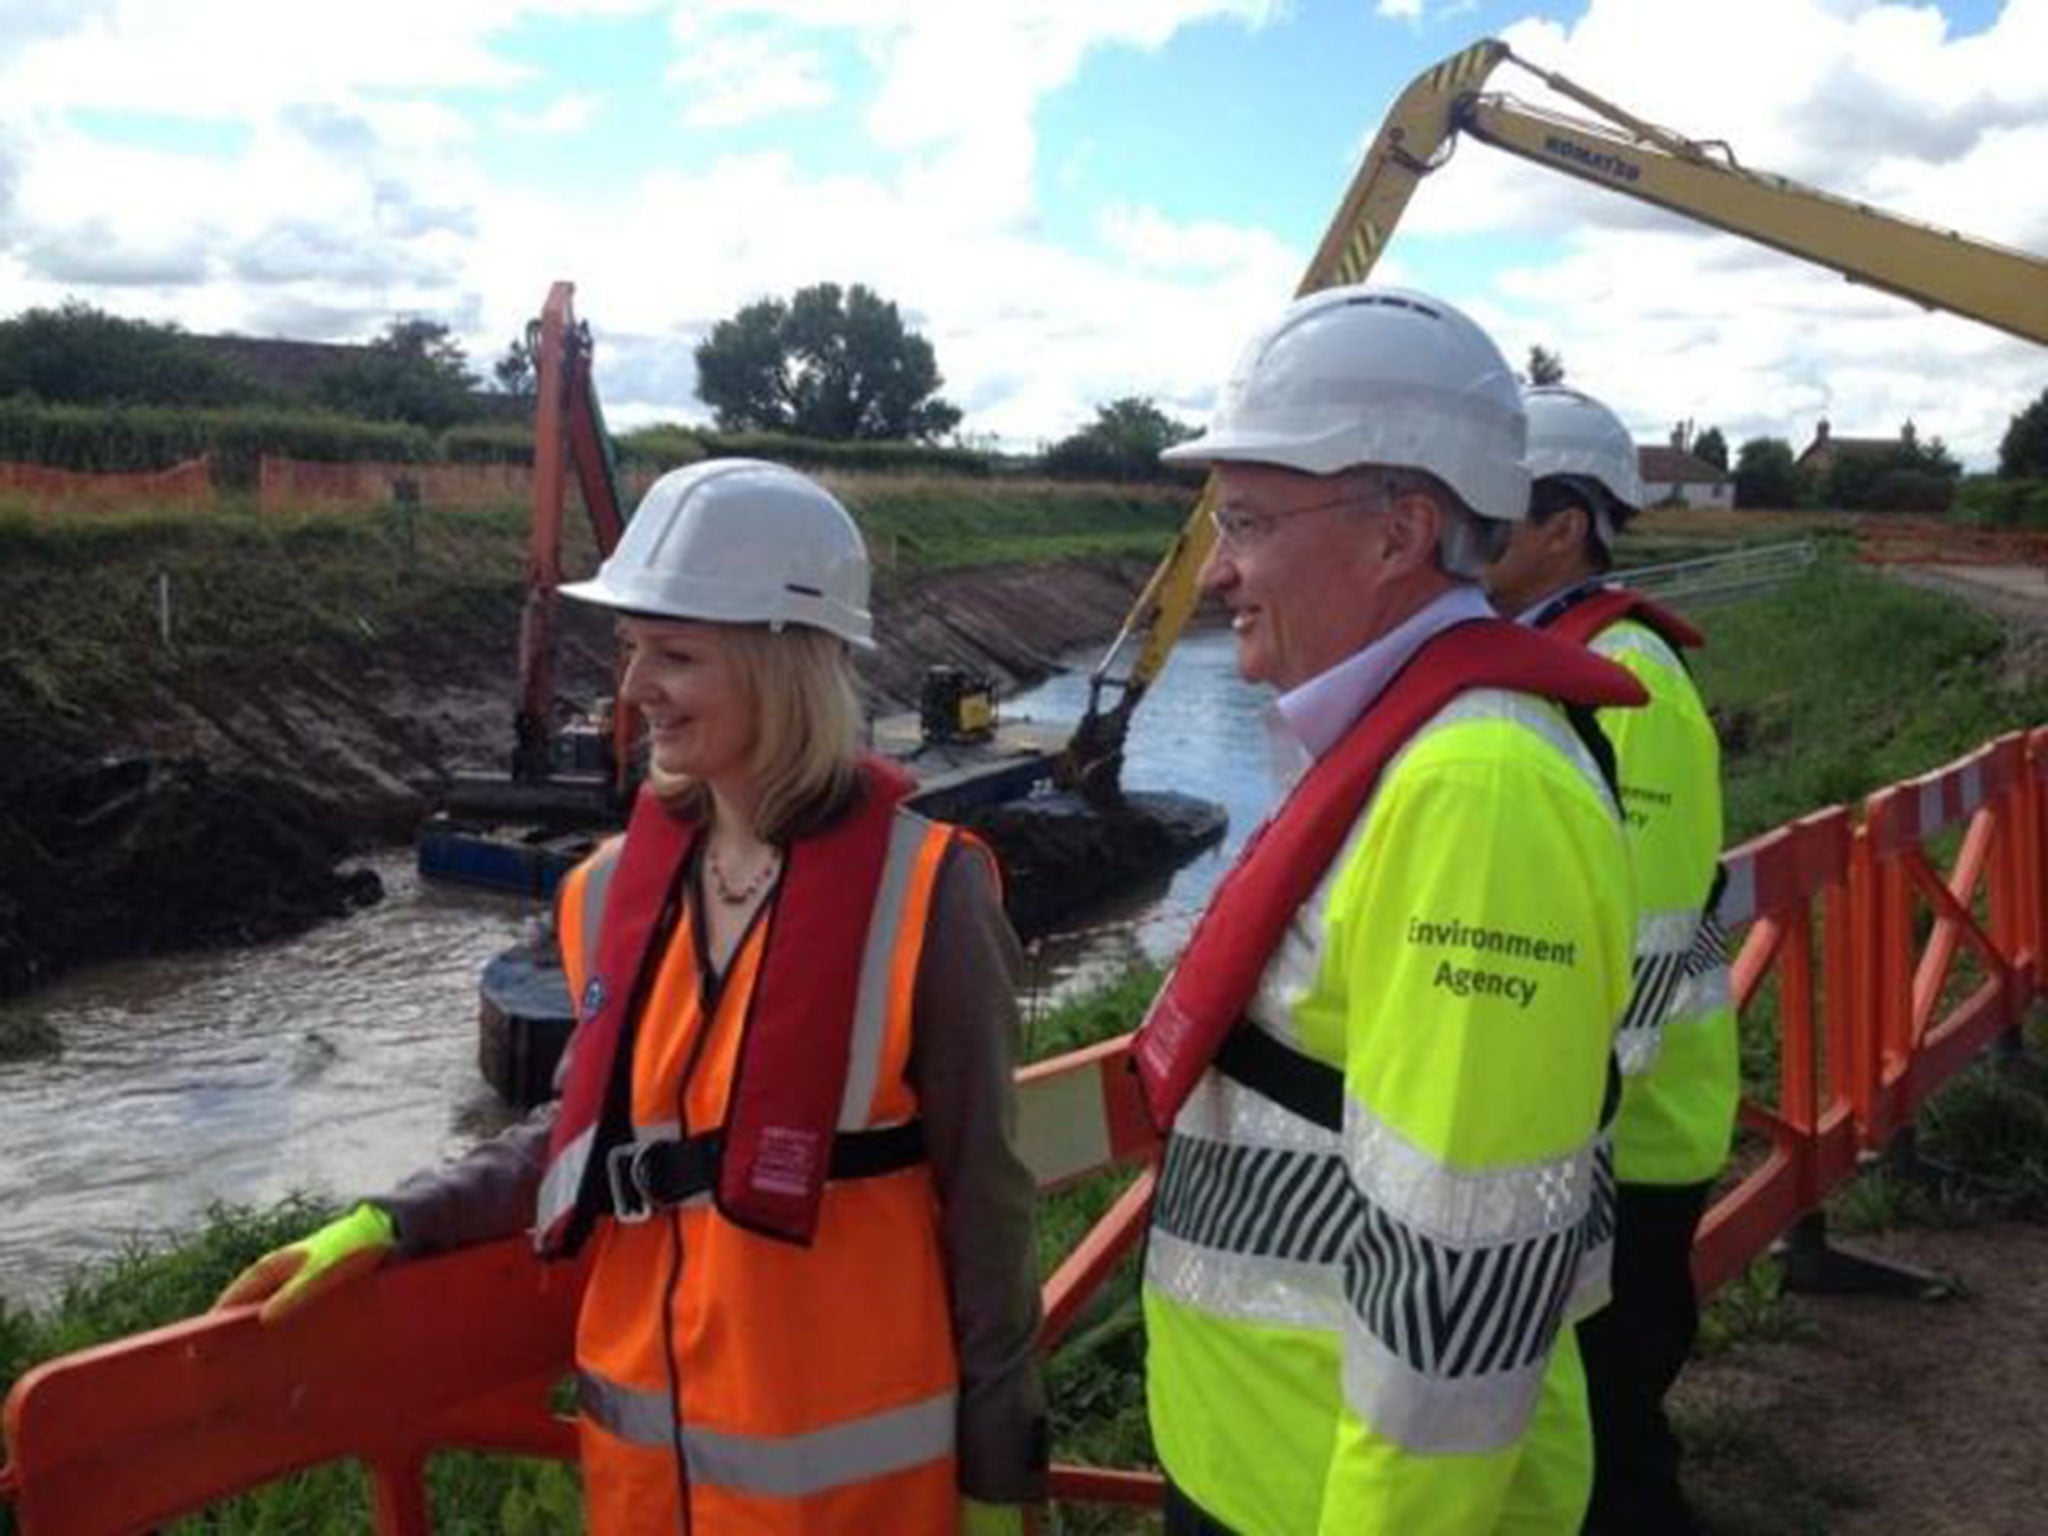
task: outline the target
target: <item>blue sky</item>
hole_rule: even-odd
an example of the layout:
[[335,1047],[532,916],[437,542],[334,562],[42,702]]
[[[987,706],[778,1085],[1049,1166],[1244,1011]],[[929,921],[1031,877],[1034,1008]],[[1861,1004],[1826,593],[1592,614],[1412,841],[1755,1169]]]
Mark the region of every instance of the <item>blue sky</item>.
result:
[[[689,351],[711,322],[751,299],[822,280],[865,281],[900,303],[932,340],[968,434],[1024,447],[1070,430],[1111,397],[1138,392],[1198,420],[1242,338],[1288,296],[1384,110],[1417,71],[1489,33],[1654,121],[1734,143],[1744,162],[2033,251],[2048,251],[2048,0],[1867,3],[1863,0],[1587,0],[1543,4],[1402,0],[362,0],[330,15],[248,0],[12,0],[0,6],[0,312],[73,298],[198,329],[357,340],[404,314],[446,321],[487,368],[558,276],[572,279],[599,339],[598,382],[614,422],[703,419]],[[1982,464],[2014,412],[2048,384],[2042,350],[1952,318],[1930,315],[1467,144],[1419,192],[1377,276],[1426,288],[1469,309],[1517,361],[1537,342],[1563,353],[1571,380],[1608,397],[1647,441],[1682,419],[1803,442],[1823,414],[1848,434],[1891,432],[1907,417]],[[1489,85],[1542,101],[1540,84],[1502,70]]]

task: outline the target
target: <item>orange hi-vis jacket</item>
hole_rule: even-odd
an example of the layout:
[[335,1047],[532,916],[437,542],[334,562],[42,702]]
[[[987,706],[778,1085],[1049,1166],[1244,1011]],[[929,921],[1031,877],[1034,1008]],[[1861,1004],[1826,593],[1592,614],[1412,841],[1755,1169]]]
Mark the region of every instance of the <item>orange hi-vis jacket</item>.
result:
[[[816,1533],[953,1532],[959,1496],[954,1451],[958,1377],[932,1179],[918,1139],[918,1104],[908,1081],[915,982],[937,875],[958,832],[895,808],[892,798],[869,793],[850,815],[887,820],[880,867],[863,883],[831,870],[832,890],[806,879],[803,841],[720,977],[710,974],[688,903],[664,938],[619,1052],[627,1078],[606,1116],[610,1208],[591,1228],[597,1251],[579,1322],[577,1356],[586,1509],[592,1532]],[[834,1028],[851,1041],[827,1183],[809,1246],[740,1225],[721,1208],[717,1157],[742,1076],[806,1071],[805,1061],[761,1061],[748,1033],[779,985],[775,967],[764,966],[779,913],[799,903],[865,929],[857,981],[819,1021],[819,1052],[829,1055]],[[616,839],[569,876],[561,897],[562,950],[573,996],[584,997],[599,946],[607,887],[621,855]]]

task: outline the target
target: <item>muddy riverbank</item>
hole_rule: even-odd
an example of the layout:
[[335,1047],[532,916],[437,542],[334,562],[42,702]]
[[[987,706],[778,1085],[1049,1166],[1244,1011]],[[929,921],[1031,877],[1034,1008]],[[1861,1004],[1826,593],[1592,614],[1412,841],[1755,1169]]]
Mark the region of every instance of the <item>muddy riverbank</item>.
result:
[[[456,770],[500,766],[510,749],[518,592],[508,584],[494,601],[449,602],[444,623],[420,623],[384,638],[365,620],[359,637],[249,656],[180,647],[143,628],[110,637],[130,650],[114,668],[60,670],[65,646],[0,650],[0,720],[9,750],[0,756],[0,993],[23,990],[80,963],[186,947],[245,942],[290,933],[375,896],[375,877],[348,864],[366,849],[407,840]],[[875,602],[883,647],[862,665],[877,711],[911,708],[924,667],[940,661],[983,668],[1009,691],[1049,675],[1059,655],[1112,636],[1150,565],[1138,557],[1102,557],[946,571],[884,585]],[[565,700],[593,699],[610,690],[609,620],[595,612],[567,611],[557,686]]]

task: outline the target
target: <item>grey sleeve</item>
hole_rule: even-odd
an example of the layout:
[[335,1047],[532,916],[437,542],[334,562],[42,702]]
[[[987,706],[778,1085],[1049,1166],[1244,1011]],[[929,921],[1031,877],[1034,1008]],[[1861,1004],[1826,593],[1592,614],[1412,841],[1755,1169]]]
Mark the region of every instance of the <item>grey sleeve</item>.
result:
[[448,1165],[412,1174],[393,1191],[370,1200],[392,1215],[397,1229],[397,1250],[401,1257],[412,1258],[518,1234],[531,1229],[550,1134],[559,1105],[555,1100],[537,1107],[527,1117]]
[[1044,1390],[1036,1348],[1041,1315],[1034,1239],[1035,1183],[1017,1153],[1013,1076],[1020,1047],[1015,985],[1022,959],[984,854],[971,846],[955,846],[940,874],[916,983],[912,1072],[940,1208],[941,1234],[961,1376],[959,1431],[960,1484],[965,1495],[990,1503],[1038,1502],[1047,1495],[1048,1434]]

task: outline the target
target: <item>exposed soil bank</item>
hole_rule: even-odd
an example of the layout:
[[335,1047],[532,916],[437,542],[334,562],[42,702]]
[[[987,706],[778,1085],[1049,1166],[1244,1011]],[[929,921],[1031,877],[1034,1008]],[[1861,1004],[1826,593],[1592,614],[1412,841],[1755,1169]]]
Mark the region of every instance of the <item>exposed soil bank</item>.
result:
[[[364,847],[407,839],[456,769],[501,766],[511,746],[517,604],[510,591],[498,609],[461,604],[431,640],[247,659],[233,664],[188,662],[170,647],[127,658],[120,689],[67,688],[57,709],[22,666],[0,655],[0,725],[9,749],[0,756],[0,995],[80,963],[191,945],[246,942],[293,932],[375,894],[363,878],[335,866]],[[948,571],[876,597],[882,649],[863,663],[877,710],[910,709],[925,665],[942,662],[983,667],[1007,690],[1046,677],[1062,654],[1113,635],[1150,565],[1128,556]],[[564,699],[592,699],[610,690],[609,623],[600,614],[568,611],[557,684]]]

